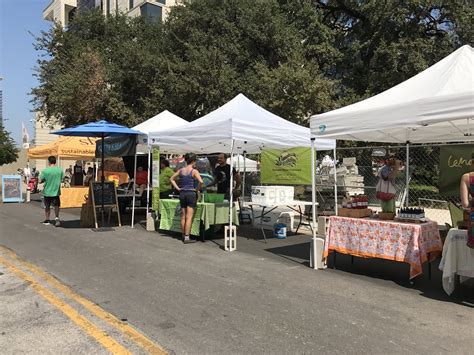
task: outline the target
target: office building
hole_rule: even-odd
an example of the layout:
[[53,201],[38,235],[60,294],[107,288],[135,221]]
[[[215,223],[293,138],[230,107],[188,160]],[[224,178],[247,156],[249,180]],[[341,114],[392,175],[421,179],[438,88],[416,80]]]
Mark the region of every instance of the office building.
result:
[[52,0],[43,12],[43,18],[48,21],[53,21],[59,23],[65,27],[69,24],[70,21],[76,13],[96,8],[100,8],[104,15],[112,14],[117,12],[125,14],[131,17],[144,16],[157,20],[165,20],[172,6],[176,5],[179,0]]
[[43,19],[48,20],[46,21],[56,22],[60,24],[65,27],[68,26],[69,22],[73,17],[76,11],[77,5],[77,0],[52,0],[44,10],[43,13]]

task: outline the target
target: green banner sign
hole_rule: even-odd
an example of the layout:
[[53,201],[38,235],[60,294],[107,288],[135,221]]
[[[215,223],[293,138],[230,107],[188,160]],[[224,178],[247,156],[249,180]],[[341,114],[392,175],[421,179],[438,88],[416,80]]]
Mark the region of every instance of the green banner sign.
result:
[[439,165],[440,169],[439,182],[439,190],[441,194],[450,196],[459,195],[459,189],[461,176],[466,173],[473,171],[472,155],[474,151],[474,145],[455,145],[451,146],[443,146],[440,150],[440,161]]
[[311,185],[311,148],[292,148],[287,150],[267,149],[263,149],[261,156],[261,183],[265,184],[298,185]]
[[157,148],[153,148],[152,153],[153,160],[152,161],[152,174],[153,178],[152,183],[152,210],[157,211],[158,211],[159,205],[159,194],[160,196],[159,179],[160,158],[159,149]]

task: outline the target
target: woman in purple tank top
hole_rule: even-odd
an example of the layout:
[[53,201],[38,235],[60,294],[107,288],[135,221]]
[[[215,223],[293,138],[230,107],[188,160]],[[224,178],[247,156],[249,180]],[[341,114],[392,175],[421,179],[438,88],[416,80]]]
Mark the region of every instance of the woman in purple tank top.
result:
[[[185,156],[187,166],[178,170],[170,179],[173,186],[179,193],[181,212],[181,225],[183,236],[183,243],[189,243],[195,241],[190,238],[191,230],[195,208],[197,207],[197,192],[201,190],[203,183],[203,181],[199,173],[195,168],[196,161],[197,159],[195,153],[187,153]],[[198,181],[198,189],[195,188],[195,181]],[[180,177],[178,183],[176,181],[176,177]]]

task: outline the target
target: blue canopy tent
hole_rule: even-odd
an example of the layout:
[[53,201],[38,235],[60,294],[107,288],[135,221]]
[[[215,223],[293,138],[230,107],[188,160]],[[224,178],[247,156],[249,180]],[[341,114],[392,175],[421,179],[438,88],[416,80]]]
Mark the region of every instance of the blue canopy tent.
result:
[[[52,134],[67,136],[71,136],[94,137],[101,138],[102,163],[104,160],[104,138],[114,136],[142,135],[143,133],[137,130],[130,129],[130,128],[106,121],[107,120],[101,120],[96,122],[92,122],[85,124],[52,132]],[[102,169],[101,181],[102,183],[102,195],[104,192],[104,184],[105,178],[104,173],[104,169]],[[102,227],[104,224],[104,210],[103,195],[102,198]]]

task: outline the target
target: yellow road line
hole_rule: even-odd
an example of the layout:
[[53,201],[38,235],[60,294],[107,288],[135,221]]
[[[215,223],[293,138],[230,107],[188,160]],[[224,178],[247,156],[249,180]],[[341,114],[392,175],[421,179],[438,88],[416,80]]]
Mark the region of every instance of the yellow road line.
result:
[[40,284],[33,278],[19,269],[14,265],[0,256],[0,263],[4,264],[9,269],[20,278],[31,283],[33,289],[50,303],[57,308],[92,337],[106,349],[114,354],[131,354],[128,350],[112,338],[105,332],[92,323],[86,318],[80,314],[68,304],[55,295],[46,288]]
[[42,270],[38,267],[21,259],[11,250],[0,245],[0,250],[2,250],[12,258],[17,261],[23,266],[42,278],[48,283],[60,291],[66,296],[80,304],[93,314],[109,324],[119,330],[135,343],[151,354],[167,354],[167,352],[160,346],[128,324],[124,323],[111,314],[107,312],[97,305],[72,291],[70,288],[60,282],[55,278]]

